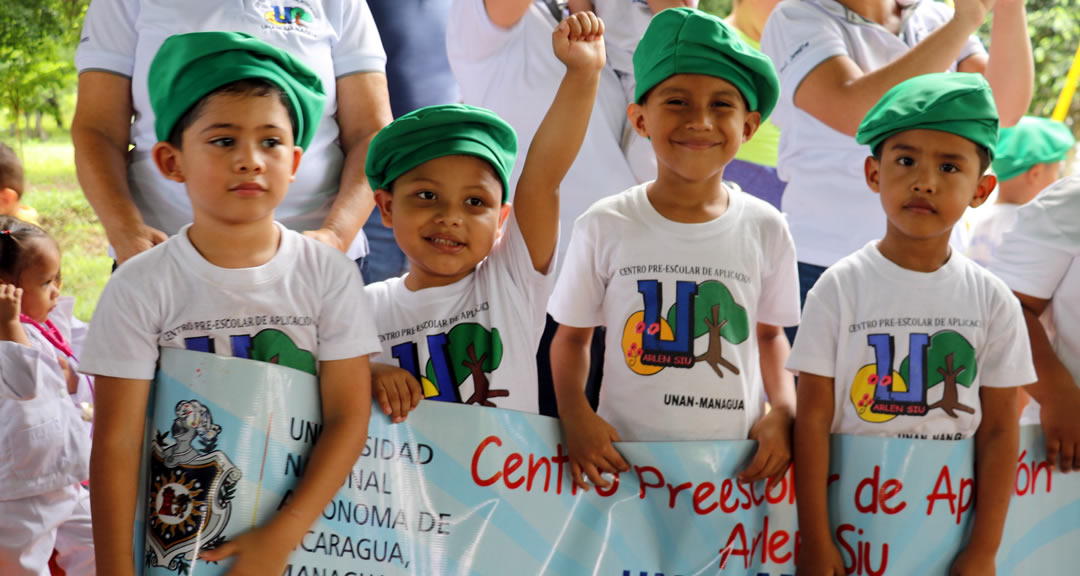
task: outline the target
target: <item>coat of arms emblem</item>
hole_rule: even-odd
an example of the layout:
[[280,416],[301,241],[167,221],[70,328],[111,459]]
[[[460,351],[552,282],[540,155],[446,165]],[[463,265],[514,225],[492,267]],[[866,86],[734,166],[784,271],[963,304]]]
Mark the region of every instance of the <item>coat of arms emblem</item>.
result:
[[216,445],[217,436],[221,433],[221,426],[214,424],[210,410],[196,399],[177,403],[171,431],[173,443],[167,443],[168,434],[156,430],[150,457],[150,470],[147,503],[147,545],[145,561],[147,567],[164,567],[179,574],[188,573],[198,551],[215,548],[225,541],[223,534],[231,514],[231,502],[242,473]]

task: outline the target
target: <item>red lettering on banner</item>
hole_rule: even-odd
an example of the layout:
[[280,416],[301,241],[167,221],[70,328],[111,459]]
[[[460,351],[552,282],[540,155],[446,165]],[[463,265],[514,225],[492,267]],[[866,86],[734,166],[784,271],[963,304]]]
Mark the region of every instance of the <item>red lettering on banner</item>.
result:
[[[650,466],[634,466],[635,472],[638,478],[640,487],[639,494],[639,499],[645,499],[647,488],[661,488],[665,486],[663,475],[657,468]],[[651,473],[654,477],[653,483],[646,482],[644,476],[646,472]]]
[[[532,491],[534,481],[542,465],[545,468],[543,492],[548,492],[550,483],[551,467],[548,459],[543,457],[537,459],[530,453],[527,476],[526,491]],[[561,465],[560,467],[560,477],[561,475]],[[561,490],[561,481],[560,488]]]
[[484,439],[478,446],[473,456],[471,470],[473,480],[478,486],[485,487],[493,485],[498,481],[502,474],[501,472],[497,472],[488,479],[480,479],[478,471],[479,460],[481,455],[488,445],[493,443],[498,446],[502,446],[502,442],[497,436],[493,435]]
[[1036,493],[1038,480],[1041,472],[1045,471],[1046,476],[1045,489],[1045,493],[1049,494],[1052,490],[1052,481],[1053,469],[1046,461],[1038,462],[1032,460],[1030,464],[1023,461],[1028,452],[1025,450],[1021,452],[1018,458],[1015,482],[1015,492],[1017,496],[1022,496]]
[[724,513],[729,514],[735,512],[739,507],[737,499],[733,504],[728,505],[728,501],[731,496],[734,489],[734,483],[730,478],[724,480],[721,485],[720,504],[721,509]]
[[749,510],[752,506],[752,496],[746,488],[746,484],[741,482],[737,482],[736,486],[745,499],[741,506],[745,510]]
[[510,489],[517,489],[527,480],[523,477],[516,480],[511,480],[510,475],[516,471],[520,467],[524,460],[520,453],[511,453],[504,462],[503,475],[505,485]]
[[864,532],[850,524],[841,524],[836,531],[836,538],[842,550],[842,555],[846,555],[850,559],[850,563],[845,558],[845,573],[850,574],[873,576],[882,576],[886,573],[888,562],[888,543],[883,543],[880,550],[878,567],[873,567],[872,548],[872,543],[856,539],[853,546],[848,537],[852,532],[856,532],[858,536],[862,536]]
[[[760,554],[760,564],[785,564],[798,555],[799,539],[798,530],[793,533],[782,529],[774,532],[770,532],[770,518],[765,516],[762,530],[754,535],[748,543],[745,525],[741,523],[737,524],[730,534],[724,547],[720,551],[720,570],[724,569],[731,556],[741,556],[743,560],[743,569],[748,569],[753,559]],[[789,542],[793,542],[793,548],[789,550],[785,548]]]
[[[940,500],[945,500],[949,502],[950,513],[955,515],[957,526],[961,523],[963,513],[969,510],[973,502],[974,496],[974,480],[969,478],[961,478],[959,485],[959,494],[953,492],[950,472],[948,466],[944,466],[940,472],[933,491],[927,498],[928,502],[927,515],[932,515],[935,503]],[[944,492],[941,490],[944,483]]]
[[[749,567],[749,562],[750,552],[747,548],[746,534],[745,529],[742,523],[738,523],[732,531],[724,547],[720,552],[720,562],[719,566],[720,570],[724,570],[731,555],[742,556],[744,560],[744,569]],[[736,546],[736,540],[738,540],[738,545]]]
[[[504,444],[498,436],[492,435],[481,441],[474,452],[471,465],[471,474],[474,484],[483,487],[492,486],[501,480],[508,489],[517,490],[524,484],[525,492],[531,492],[539,476],[543,475],[543,492],[548,493],[551,485],[552,463],[555,464],[556,483],[555,494],[562,494],[564,465],[569,462],[568,456],[564,454],[562,444],[558,444],[556,457],[538,457],[534,454],[529,454],[524,476],[510,477],[521,470],[526,460],[521,453],[513,452],[506,456],[499,471],[486,478],[481,478],[480,467],[480,457],[491,444],[500,447]],[[577,486],[571,483],[571,494],[577,494]],[[600,495],[608,495],[615,493],[613,488],[609,493]],[[614,483],[617,487],[618,479],[617,474]]]
[[693,482],[686,482],[675,486],[668,484],[667,486],[669,493],[669,509],[675,509],[677,496],[680,492],[693,487]]
[[608,487],[604,488],[600,486],[596,486],[596,493],[602,497],[608,497],[614,494],[618,490],[619,482],[619,472],[615,471]]
[[700,515],[705,515],[714,511],[720,504],[719,502],[713,502],[708,506],[703,508],[701,504],[707,500],[715,492],[715,485],[711,482],[704,482],[696,487],[693,493],[693,507],[695,512]]
[[569,464],[569,456],[563,453],[563,446],[561,443],[557,445],[557,455],[551,459],[553,463],[555,463],[557,468],[556,473],[556,494],[562,494],[562,485],[564,473],[564,464]]
[[[854,503],[857,510],[864,514],[877,514],[879,509],[890,515],[898,513],[906,507],[906,502],[901,502],[897,505],[890,505],[889,500],[896,496],[902,489],[902,483],[895,479],[890,479],[881,484],[880,479],[880,466],[875,466],[873,475],[860,481],[856,490]],[[870,504],[864,504],[864,491],[868,487],[870,491]]]

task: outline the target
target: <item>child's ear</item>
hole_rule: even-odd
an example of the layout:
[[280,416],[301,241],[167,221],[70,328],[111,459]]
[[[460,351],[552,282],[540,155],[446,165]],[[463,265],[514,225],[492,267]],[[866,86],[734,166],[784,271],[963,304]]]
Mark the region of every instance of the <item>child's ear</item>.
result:
[[291,173],[290,178],[290,183],[295,182],[296,178],[296,173],[300,165],[300,162],[303,155],[303,149],[298,146],[294,146],[293,153],[293,164]]
[[864,166],[865,177],[868,185],[875,193],[880,193],[880,160],[872,156],[868,156],[865,161]]
[[17,208],[19,199],[19,194],[14,190],[10,188],[0,188],[0,215],[9,215],[15,212]]
[[382,222],[385,227],[389,228],[393,228],[392,219],[392,213],[393,195],[390,191],[383,189],[377,189],[374,193],[376,205],[380,211]]
[[637,103],[631,103],[628,105],[627,112],[628,118],[635,131],[641,136],[648,139],[650,137],[647,130],[644,119],[644,110],[643,106]]
[[161,174],[166,178],[175,182],[181,183],[185,182],[182,163],[180,157],[180,151],[170,143],[162,141],[155,144],[151,151],[154,162]]
[[985,174],[980,178],[975,195],[969,205],[970,207],[974,208],[983,204],[998,184],[998,180],[996,176],[992,174]]
[[743,142],[749,141],[760,127],[762,120],[760,112],[754,111],[747,114],[744,119]]
[[511,202],[504,202],[500,208],[500,214],[498,222],[498,227],[496,233],[496,239],[501,238],[504,228],[504,224],[510,213],[512,206]]

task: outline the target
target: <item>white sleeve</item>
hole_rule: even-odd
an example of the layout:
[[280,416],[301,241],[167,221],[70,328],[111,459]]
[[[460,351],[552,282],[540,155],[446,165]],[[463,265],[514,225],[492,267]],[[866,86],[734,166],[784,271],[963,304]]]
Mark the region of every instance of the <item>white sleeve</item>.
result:
[[340,25],[338,29],[338,36],[331,49],[335,76],[339,78],[350,74],[366,72],[385,72],[386,57],[378,30],[366,0],[346,0],[341,3]]
[[318,348],[317,359],[321,361],[346,359],[381,352],[375,321],[359,269],[354,262],[341,252],[330,255],[326,277],[329,288],[323,293],[317,328]]
[[576,220],[570,242],[565,254],[566,261],[560,274],[548,306],[548,311],[557,323],[581,328],[604,326],[603,303],[607,288],[607,283],[600,273],[597,240],[600,236],[595,229],[598,224],[597,219],[587,212]]
[[802,314],[802,319],[786,368],[794,372],[804,372],[835,379],[838,353],[839,318],[840,312],[839,300],[840,294],[835,278],[826,273],[809,292]]
[[447,52],[452,59],[459,58],[470,61],[482,60],[501,51],[520,31],[523,24],[520,20],[513,28],[505,29],[495,24],[488,15],[485,6],[485,0],[454,0],[448,19],[447,34]]
[[546,273],[538,272],[533,265],[531,256],[517,222],[517,210],[512,208],[500,240],[493,249],[489,258],[492,263],[498,267],[499,278],[508,278],[519,295],[519,305],[528,308],[532,326],[543,326],[546,321],[546,308],[552,291],[555,278],[554,272],[557,268],[557,245]]
[[138,0],[92,0],[85,15],[80,42],[75,55],[75,64],[79,73],[91,70],[102,70],[115,73],[129,78],[133,76],[137,38],[135,24],[138,11]]
[[[925,2],[920,5],[919,10],[928,10],[934,12],[936,17],[934,25],[928,28],[931,32],[943,26],[954,18],[955,10],[943,2]],[[982,42],[976,34],[972,34],[967,41],[956,59],[956,63],[959,63],[971,56],[979,54],[987,54],[986,50]]]
[[1063,180],[1044,191],[1033,201],[1018,209],[1016,223],[1003,237],[990,269],[1014,291],[1042,299],[1052,299],[1068,270],[1080,253],[1080,185],[1080,178]]
[[127,262],[128,271],[121,267],[108,282],[96,307],[85,342],[79,368],[85,374],[129,379],[150,380],[154,379],[159,352],[159,338],[162,329],[160,315],[145,299],[147,293],[157,295],[153,286],[135,284],[132,280],[140,275],[132,267],[137,261]]
[[[8,341],[0,341],[0,399],[29,400],[36,396],[38,389],[66,389],[66,381],[52,350],[43,350]],[[60,383],[52,387],[38,388],[37,380],[46,378],[59,379]]]
[[766,254],[766,269],[761,281],[761,295],[758,303],[757,322],[779,326],[794,326],[799,324],[800,312],[800,287],[797,268],[795,246],[789,230],[781,216],[777,232],[769,239],[770,245]]
[[1019,300],[1012,295],[1005,286],[1001,286],[997,296],[984,317],[987,324],[984,331],[990,336],[982,353],[981,364],[979,368],[980,385],[988,387],[1011,387],[1028,385],[1037,381],[1027,328]]
[[824,61],[836,56],[849,54],[843,29],[834,19],[809,3],[786,0],[776,7],[769,17],[762,35],[761,50],[773,61],[780,79],[782,98],[793,101],[795,92],[805,77]]

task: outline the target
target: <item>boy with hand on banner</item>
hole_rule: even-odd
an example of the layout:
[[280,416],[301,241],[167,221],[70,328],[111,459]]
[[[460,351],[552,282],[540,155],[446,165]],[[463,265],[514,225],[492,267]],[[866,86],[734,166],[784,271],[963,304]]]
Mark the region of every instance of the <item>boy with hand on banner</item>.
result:
[[997,183],[987,172],[998,140],[998,117],[990,87],[981,75],[956,73],[920,76],[896,85],[869,111],[855,137],[873,152],[865,161],[866,183],[880,198],[887,220],[885,235],[829,268],[809,294],[788,367],[799,373],[798,410],[795,429],[797,503],[804,546],[798,561],[800,574],[845,575],[845,562],[831,535],[826,483],[830,469],[829,433],[955,440],[975,436],[975,519],[969,541],[952,566],[952,575],[992,575],[1013,487],[1018,439],[1015,387],[1034,382],[1035,374],[1020,306],[1003,282],[964,256],[949,249],[949,235],[966,208],[981,205]]
[[[603,475],[629,469],[612,442],[732,439],[757,439],[758,453],[739,479],[750,482],[768,477],[777,482],[788,469],[795,400],[793,377],[782,367],[790,348],[781,327],[798,324],[799,308],[794,246],[782,215],[773,207],[723,180],[725,168],[773,109],[780,91],[770,60],[744,43],[721,19],[693,9],[678,8],[661,11],[653,19],[634,53],[635,101],[627,110],[634,128],[651,142],[659,167],[658,179],[597,202],[576,222],[566,262],[548,309],[560,326],[553,341],[551,359],[560,414],[575,483],[582,487],[610,485]],[[598,412],[593,411],[584,394],[592,332],[596,326],[607,326],[605,363]],[[766,393],[773,409],[765,413]]]
[[538,412],[538,391],[535,353],[545,325],[545,308],[551,291],[559,230],[559,187],[584,139],[605,60],[602,21],[593,14],[581,12],[563,21],[553,32],[554,53],[566,66],[566,75],[533,141],[511,207],[508,181],[515,161],[516,137],[512,128],[490,110],[462,105],[431,106],[400,117],[377,134],[370,147],[365,169],[385,225],[393,228],[395,238],[411,264],[407,276],[369,285],[365,290],[376,314],[375,321],[383,348],[372,367],[373,392],[387,415],[400,423],[424,396],[435,400]]
[[[370,405],[368,354],[378,350],[366,300],[361,296],[363,284],[355,263],[333,248],[289,230],[274,221],[274,210],[284,197],[316,129],[325,98],[319,76],[289,54],[243,33],[209,32],[173,36],[164,43],[151,64],[149,94],[156,117],[157,144],[153,149],[154,160],[165,177],[185,184],[194,212],[194,222],[164,243],[131,259],[114,274],[102,295],[87,338],[82,371],[97,376],[97,420],[91,464],[92,507],[100,512],[94,520],[98,574],[131,575],[144,553],[132,549],[138,472],[148,397],[160,347],[183,348],[270,362],[318,375],[324,428],[295,494],[269,522],[200,555],[205,562],[235,558],[227,574],[281,574],[291,553],[333,496],[364,448]],[[261,319],[247,336],[234,327],[251,325],[251,319]]]

